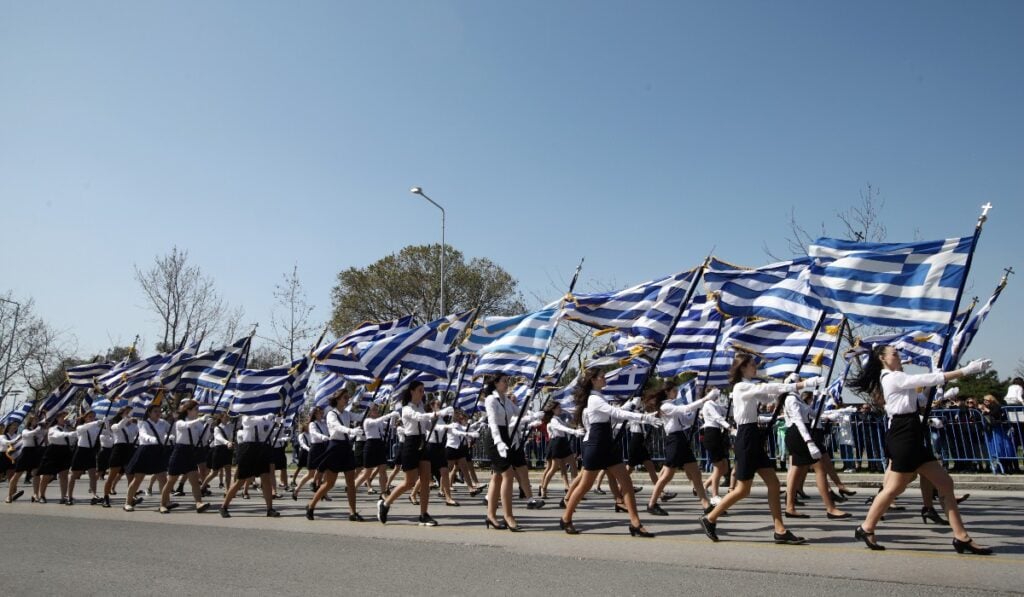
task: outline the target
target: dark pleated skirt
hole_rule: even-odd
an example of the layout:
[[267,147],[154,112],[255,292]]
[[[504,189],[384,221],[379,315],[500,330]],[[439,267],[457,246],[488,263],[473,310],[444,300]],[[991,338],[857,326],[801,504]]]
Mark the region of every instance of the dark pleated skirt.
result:
[[692,450],[689,438],[689,433],[686,429],[669,433],[665,440],[665,446],[666,454],[665,465],[679,470],[689,463],[697,462]]
[[328,471],[336,473],[342,473],[356,469],[355,456],[350,442],[346,440],[331,440],[327,443],[327,447],[323,457],[318,467],[318,471]]
[[582,446],[582,457],[584,470],[597,471],[603,470],[622,462],[621,452],[618,445],[614,440],[612,427],[609,422],[590,424],[588,435]]
[[421,436],[417,435],[409,435],[402,444],[401,455],[401,467],[403,471],[406,471],[418,469],[420,461],[429,460],[429,456]]
[[109,464],[113,449],[111,446],[110,448],[104,447],[100,447],[97,453],[95,465],[98,471],[107,471],[109,468]]
[[271,455],[270,453],[271,447],[264,442],[246,442],[238,445],[238,465],[236,479],[247,479],[256,477],[270,473]]
[[220,445],[210,448],[209,455],[207,462],[209,468],[213,470],[218,470],[232,464],[234,450],[224,445]]
[[39,475],[54,475],[60,472],[69,470],[72,462],[72,451],[71,447],[62,445],[49,445],[44,450],[39,467]]
[[183,475],[197,470],[197,464],[195,446],[180,444],[174,444],[168,466],[168,474],[174,476]]
[[791,457],[793,466],[808,466],[813,464],[818,461],[811,456],[808,446],[795,425],[791,425],[786,429],[785,438],[785,443],[787,450]]
[[123,469],[130,461],[136,449],[134,444],[121,443],[115,444],[111,451],[110,459],[108,464],[109,468],[116,468]]
[[891,460],[891,468],[894,472],[907,473],[915,472],[921,465],[936,459],[928,443],[924,440],[929,431],[916,413],[892,416],[885,440],[886,449]]
[[141,474],[146,475],[157,474],[166,472],[167,468],[165,457],[165,446],[161,445],[145,445],[137,447],[133,455],[126,468],[126,473],[130,475]]
[[387,463],[387,447],[383,439],[374,439],[372,438],[365,441],[363,464],[364,468],[373,468]]
[[280,447],[271,447],[272,463],[276,471],[287,470],[287,458],[285,446]]
[[442,469],[447,468],[447,458],[444,444],[438,443],[428,443],[427,449],[430,457],[432,472],[434,474],[438,474]]
[[77,472],[86,471],[95,468],[96,462],[97,449],[93,447],[86,447],[78,446],[74,451],[71,466],[71,470]]
[[735,474],[737,480],[752,480],[758,469],[767,468],[773,468],[773,463],[766,453],[764,443],[766,430],[762,430],[757,423],[741,424],[737,432],[734,451],[735,455]]
[[729,456],[729,437],[727,431],[716,427],[706,427],[702,430],[703,434],[703,445],[709,456],[710,462],[716,462],[722,460],[727,460]]
[[628,464],[633,467],[641,466],[644,462],[650,460],[650,455],[645,442],[646,439],[644,433],[637,433],[629,432],[627,448],[628,456]]
[[32,447],[23,447],[21,452],[15,464],[15,471],[20,472],[28,472],[39,468],[45,448],[37,445]]
[[572,454],[571,445],[568,437],[558,437],[550,440],[547,447],[547,459],[562,459],[570,457]]

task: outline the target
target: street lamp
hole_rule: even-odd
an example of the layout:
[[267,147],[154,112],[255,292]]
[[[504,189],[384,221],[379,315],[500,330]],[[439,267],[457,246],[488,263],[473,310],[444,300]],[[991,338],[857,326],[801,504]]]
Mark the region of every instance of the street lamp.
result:
[[446,214],[444,208],[425,194],[420,187],[411,187],[410,192],[421,196],[441,211],[441,239],[440,286],[440,317],[446,316],[445,305],[444,283],[445,271],[445,230]]

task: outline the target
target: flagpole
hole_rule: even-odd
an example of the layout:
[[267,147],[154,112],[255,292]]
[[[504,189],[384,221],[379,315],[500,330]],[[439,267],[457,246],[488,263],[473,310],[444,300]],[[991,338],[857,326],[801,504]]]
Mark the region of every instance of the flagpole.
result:
[[[818,319],[812,332],[810,339],[807,344],[800,359],[797,363],[793,373],[799,375],[803,365],[809,355],[814,343],[827,315],[826,311],[822,309],[821,314]],[[786,394],[781,394],[777,400],[776,405],[771,418],[767,425],[767,429],[771,430],[782,412]],[[839,341],[837,337],[837,346]]]
[[[956,318],[970,271],[974,255],[984,224],[987,220],[988,211],[993,207],[991,203],[986,203],[982,208],[982,212],[977,221],[964,269],[963,275],[946,328],[948,331],[952,328]],[[936,391],[934,386],[929,391],[924,413],[924,419],[926,422],[931,411]],[[938,360],[939,366],[942,366],[949,348],[951,337],[947,335],[944,339]],[[930,442],[930,434],[925,434],[925,442]]]
[[[843,315],[836,337],[836,341],[829,371],[822,387],[827,388],[830,384],[833,373],[836,367],[836,361],[838,357],[840,345],[842,341],[844,331],[849,321]],[[812,425],[812,430],[818,427],[823,409],[825,401],[823,397],[819,404],[814,421]],[[845,373],[844,378],[845,381]]]
[[[511,444],[510,449],[515,449],[519,446],[518,439],[519,431],[522,421],[531,399],[535,391],[536,385],[542,373],[544,363],[549,352],[552,343],[562,319],[560,316],[554,326],[543,353],[538,363],[529,388],[521,406],[514,428],[510,430],[510,438]],[[579,263],[571,280],[567,296],[570,296],[574,290],[581,272],[585,258],[584,256]]]
[[[212,413],[216,415],[220,404],[225,393],[228,385],[236,372],[239,364],[246,359],[250,349],[252,339],[255,334],[259,324],[255,323],[250,333],[243,349],[239,356],[235,361],[228,375],[223,382],[217,400],[214,405]],[[204,422],[203,428],[199,438],[204,437],[207,430],[208,424]]]
[[[704,374],[704,379],[701,385],[703,392],[698,398],[707,394],[707,388],[711,373],[714,366],[714,360],[717,354],[720,337],[725,318],[724,314],[719,311],[719,320],[713,342],[713,345],[708,366]],[[687,445],[692,444],[693,439],[699,431],[699,427],[694,419],[694,423],[692,430],[687,439]]]
[[[327,324],[316,342],[314,343],[309,352],[307,358],[311,359],[323,340],[329,328],[329,324]],[[291,404],[285,405],[286,396],[290,396],[290,392],[285,392],[283,387],[281,392],[281,405],[278,416],[283,417],[286,409]],[[276,431],[272,431],[274,436],[273,440],[270,444],[272,447],[278,440],[283,430],[284,426],[283,422],[280,424],[275,423]],[[270,439],[270,435],[268,435],[268,440]],[[310,362],[310,367],[313,365]]]

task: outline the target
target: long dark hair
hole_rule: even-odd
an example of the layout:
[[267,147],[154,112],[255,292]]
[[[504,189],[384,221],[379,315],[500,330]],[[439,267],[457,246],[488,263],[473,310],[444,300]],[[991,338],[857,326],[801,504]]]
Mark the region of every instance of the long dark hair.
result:
[[542,417],[543,424],[548,424],[555,415],[555,411],[561,406],[556,402],[554,402],[548,405],[543,409],[544,413]]
[[347,389],[343,389],[332,395],[328,400],[328,405],[332,408],[336,408],[339,401],[344,397],[347,401],[350,397],[349,391]]
[[577,425],[582,425],[582,416],[587,404],[588,399],[593,389],[593,383],[596,378],[604,373],[602,369],[597,367],[592,367],[583,371],[573,392],[573,396],[575,407],[575,421]]
[[497,374],[491,374],[485,375],[483,386],[480,393],[480,399],[484,399],[496,390],[496,384],[508,376],[502,373]]
[[187,417],[189,411],[198,406],[198,401],[190,399],[181,403],[178,409],[178,420],[185,420]]
[[746,365],[754,360],[754,356],[748,353],[737,353],[728,373],[728,379],[730,384],[735,384],[743,380],[743,375],[742,370]]
[[413,391],[424,386],[424,382],[416,380],[410,383],[410,384],[403,392],[401,396],[401,403],[403,406],[408,405],[411,400],[411,396]]
[[866,362],[862,363],[860,371],[849,381],[847,385],[852,391],[869,396],[877,400],[882,394],[880,377],[884,368],[881,359],[882,355],[888,346],[877,346],[868,354]]

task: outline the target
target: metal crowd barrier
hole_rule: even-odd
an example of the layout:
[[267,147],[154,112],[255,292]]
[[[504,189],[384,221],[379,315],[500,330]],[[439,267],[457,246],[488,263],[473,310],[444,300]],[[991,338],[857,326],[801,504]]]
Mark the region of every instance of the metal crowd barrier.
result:
[[[1024,406],[1007,406],[1002,408],[1006,420],[990,423],[978,409],[933,409],[930,418],[932,445],[937,458],[954,471],[1014,474],[1021,471],[1021,451],[1024,434]],[[885,464],[884,441],[887,423],[885,417],[872,413],[852,413],[835,422],[825,424],[824,432],[825,445],[838,470],[883,472]],[[786,466],[783,421],[778,421],[773,432],[768,434],[767,452],[781,470]],[[547,441],[543,434],[534,433],[524,446],[530,467],[544,467]],[[665,435],[662,429],[651,429],[644,438],[653,462],[662,462],[665,457],[664,441]],[[697,432],[692,439],[692,449],[703,469],[710,470],[707,454],[703,448],[701,434]],[[489,461],[483,441],[477,440],[471,448],[473,461],[485,463]],[[622,433],[623,462],[628,461],[627,434]],[[570,438],[575,452],[579,453],[581,439]],[[398,445],[392,444],[391,450],[394,457]]]

